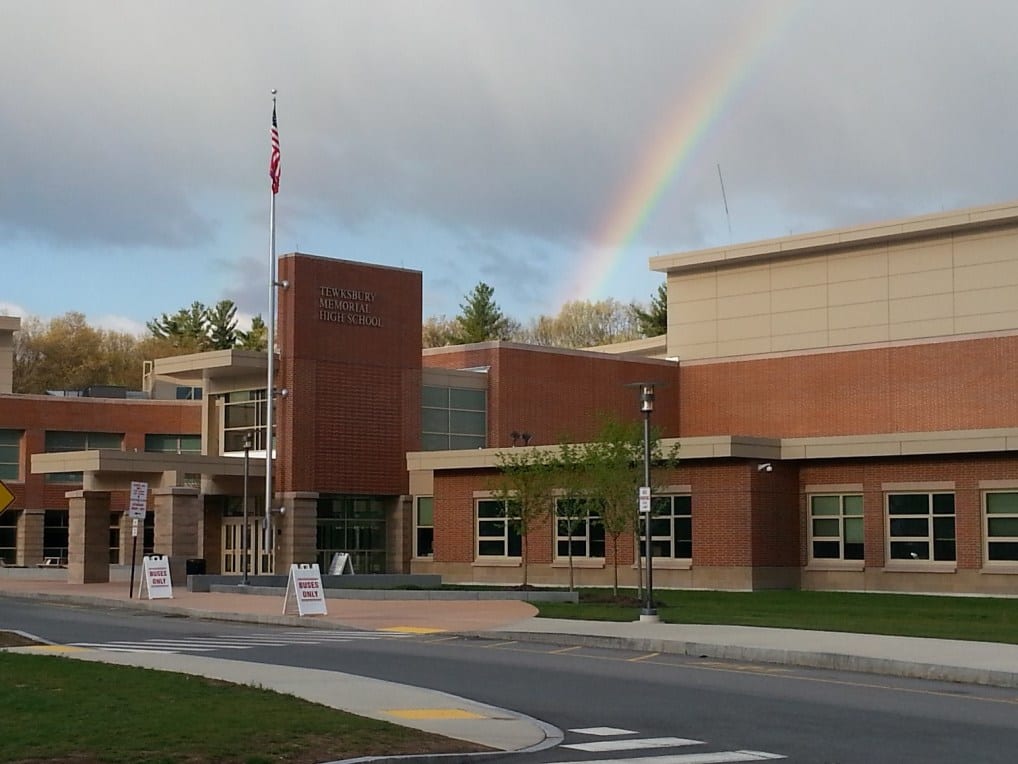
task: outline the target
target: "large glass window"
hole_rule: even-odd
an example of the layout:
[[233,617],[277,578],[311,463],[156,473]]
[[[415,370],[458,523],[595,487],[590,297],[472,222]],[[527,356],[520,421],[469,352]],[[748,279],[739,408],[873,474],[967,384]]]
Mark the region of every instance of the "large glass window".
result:
[[16,563],[16,537],[17,521],[21,512],[8,509],[7,511],[0,513],[0,560],[12,565]]
[[[102,449],[122,450],[123,433],[62,431],[46,431],[45,436],[45,452],[49,453],[60,452],[69,452]],[[81,472],[48,473],[45,478],[47,483],[80,483],[84,480]]]
[[522,557],[522,540],[519,530],[520,515],[515,503],[501,500],[488,499],[478,501],[476,508],[477,523],[476,532],[478,557]]
[[68,555],[68,510],[57,510],[44,510],[43,556],[47,558],[56,558],[66,562]]
[[[653,557],[680,559],[692,559],[692,530],[691,499],[690,495],[661,495],[652,498],[650,523],[651,535],[651,553]],[[641,555],[646,548],[646,530],[641,521]]]
[[254,450],[265,451],[265,428],[267,412],[266,401],[266,389],[241,391],[229,393],[223,396],[223,436],[222,453],[239,453],[243,451],[245,438],[250,432]]
[[811,555],[814,560],[864,560],[863,497],[859,494],[809,495]]
[[0,429],[0,480],[8,480],[17,481],[20,477],[20,445],[22,434],[20,430]]
[[605,531],[599,502],[585,499],[557,499],[556,504],[556,555],[560,558],[605,558]]
[[334,555],[340,552],[349,554],[356,574],[386,572],[386,557],[385,553],[386,531],[384,501],[381,497],[325,495],[319,498],[317,508],[317,561],[322,571],[327,571]]
[[434,524],[433,511],[433,497],[417,497],[415,512],[415,547],[414,554],[418,557],[433,557]]
[[422,449],[426,451],[484,448],[487,442],[487,398],[485,390],[422,386]]
[[954,561],[956,557],[955,528],[955,498],[953,493],[895,493],[887,495],[889,553],[891,560],[917,560]]
[[153,434],[145,434],[145,452],[183,454],[201,454],[201,434],[195,435]]
[[999,561],[1018,562],[1018,491],[985,493],[986,539],[986,555],[988,561]]

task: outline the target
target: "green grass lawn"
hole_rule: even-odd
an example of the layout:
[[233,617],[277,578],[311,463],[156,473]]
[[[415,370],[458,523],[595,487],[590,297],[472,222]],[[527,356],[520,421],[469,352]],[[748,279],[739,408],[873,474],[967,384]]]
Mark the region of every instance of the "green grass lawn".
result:
[[[986,641],[1018,644],[1018,599],[979,597],[958,597],[867,593],[789,591],[726,592],[654,590],[655,605],[662,621],[670,623],[743,625]],[[596,620],[630,621],[638,618],[640,610],[633,590],[620,591],[624,598],[621,604],[612,603],[610,590],[580,590],[580,603],[534,603],[542,617]]]
[[131,762],[204,764],[210,762],[257,764],[304,764],[370,755],[479,751],[478,746],[375,720],[367,719],[277,693],[187,675],[53,657],[0,651],[0,762]]

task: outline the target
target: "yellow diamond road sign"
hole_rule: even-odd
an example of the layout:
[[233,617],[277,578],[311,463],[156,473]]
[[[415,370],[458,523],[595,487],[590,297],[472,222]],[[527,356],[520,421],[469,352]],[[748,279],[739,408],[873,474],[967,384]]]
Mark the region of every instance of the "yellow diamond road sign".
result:
[[15,497],[8,487],[0,480],[0,513],[7,509],[13,501]]

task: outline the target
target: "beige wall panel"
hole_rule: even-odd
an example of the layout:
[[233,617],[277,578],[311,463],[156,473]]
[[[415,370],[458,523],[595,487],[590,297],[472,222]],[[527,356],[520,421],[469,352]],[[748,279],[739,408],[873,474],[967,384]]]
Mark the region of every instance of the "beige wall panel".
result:
[[948,294],[938,294],[934,295],[913,297],[889,301],[889,320],[892,325],[902,323],[906,323],[937,319],[952,319],[954,307],[953,295]]
[[878,278],[883,280],[888,274],[888,257],[885,247],[877,251],[864,253],[853,253],[848,255],[831,257],[828,266],[828,283]]
[[669,278],[667,288],[669,304],[717,298],[717,278],[715,272],[712,273],[679,277],[675,276]]
[[1018,326],[1018,309],[1013,311],[967,316],[957,316],[954,321],[956,333],[960,334],[991,331],[1012,330]]
[[951,241],[940,243],[927,243],[919,245],[888,246],[888,263],[890,275],[909,273],[916,273],[953,267],[953,245]]
[[922,321],[916,321],[890,324],[889,329],[889,340],[915,339],[953,334],[953,318]]
[[893,300],[900,298],[906,298],[924,295],[950,294],[954,289],[954,272],[952,268],[935,270],[889,276],[889,298]]
[[717,345],[717,353],[719,357],[724,357],[740,355],[749,355],[766,353],[771,352],[770,337],[757,337],[759,338],[735,339],[728,341],[719,341]]
[[828,313],[828,326],[830,330],[834,330],[881,325],[886,325],[888,321],[888,303],[883,300],[870,303],[862,303],[829,308]]
[[761,320],[759,316],[718,320],[717,325],[717,336],[719,342],[723,342],[753,338],[767,338],[769,334],[769,321]]
[[774,290],[771,302],[772,310],[781,311],[801,310],[826,307],[828,300],[828,289],[826,284]]
[[771,294],[766,292],[718,298],[717,303],[717,316],[719,320],[749,316],[757,316],[766,315],[771,312]]
[[740,270],[722,271],[717,274],[717,293],[719,298],[729,296],[756,293],[768,293],[770,289],[770,268],[766,265],[761,266],[740,268]]
[[955,270],[954,285],[955,291],[978,289],[984,289],[990,287],[1008,285],[1018,285],[1018,258],[1013,260],[958,267]]
[[771,352],[783,352],[821,347],[825,347],[831,344],[827,331],[778,335],[777,334],[771,338]]
[[668,350],[669,356],[679,358],[686,361],[719,357],[717,342],[694,344],[684,344],[677,341],[674,345],[670,343]]
[[820,257],[800,259],[790,263],[776,263],[771,266],[770,284],[772,289],[785,289],[824,284],[828,281],[828,271],[826,258]]
[[777,335],[800,334],[809,332],[826,334],[828,311],[824,308],[814,308],[816,309],[781,312],[771,314],[771,335]]
[[954,266],[962,266],[993,262],[1009,261],[1018,257],[1018,233],[998,233],[973,236],[960,236],[956,238],[954,248]]
[[886,323],[868,327],[853,327],[842,329],[832,329],[828,332],[829,338],[829,345],[833,347],[839,346],[872,343],[877,342],[885,342],[889,340],[889,328]]
[[968,291],[957,291],[954,296],[954,312],[956,316],[974,316],[999,313],[1011,313],[1018,305],[1018,289],[1014,286],[1002,286],[996,288],[976,289]]
[[834,306],[883,301],[888,300],[888,281],[886,277],[853,280],[838,282],[831,282],[828,286],[828,304]]
[[714,320],[718,317],[718,300],[708,299],[689,301],[677,303],[670,303],[668,307],[668,315],[670,319],[674,314],[677,320],[684,322],[696,322]]
[[683,344],[700,344],[717,341],[718,335],[718,329],[716,321],[708,321],[704,322],[696,322],[678,323],[670,328],[670,335],[673,330]]

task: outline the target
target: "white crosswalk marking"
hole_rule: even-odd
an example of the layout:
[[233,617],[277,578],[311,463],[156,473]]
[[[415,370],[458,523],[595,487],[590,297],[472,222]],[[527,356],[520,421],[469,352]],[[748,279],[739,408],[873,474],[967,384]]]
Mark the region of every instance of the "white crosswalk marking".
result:
[[293,645],[330,644],[360,640],[395,639],[416,636],[408,633],[381,631],[353,631],[309,630],[290,633],[264,633],[213,635],[175,638],[155,638],[134,641],[76,642],[72,646],[119,652],[153,653],[208,652],[219,650],[243,650],[261,647],[283,647]]
[[[764,752],[747,750],[732,751],[641,757],[622,759],[583,760],[582,764],[725,764],[741,762],[750,762],[781,759],[787,758],[781,755]],[[578,762],[553,762],[549,764],[578,764]]]
[[568,732],[596,736],[609,736],[637,734],[636,731],[610,727],[593,727],[589,728],[572,729]]
[[624,740],[611,740],[561,745],[560,747],[590,752],[604,752],[685,746],[703,744],[703,741],[690,739],[671,737],[661,737],[659,738],[643,738]]

